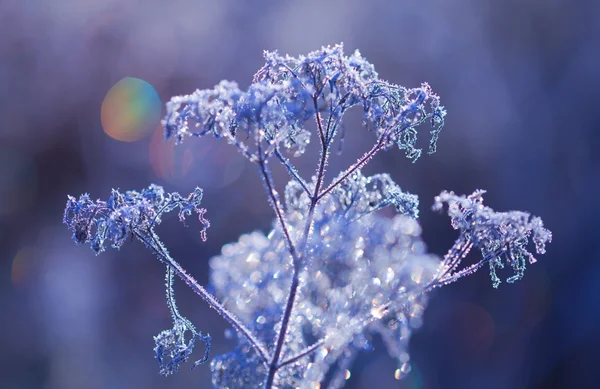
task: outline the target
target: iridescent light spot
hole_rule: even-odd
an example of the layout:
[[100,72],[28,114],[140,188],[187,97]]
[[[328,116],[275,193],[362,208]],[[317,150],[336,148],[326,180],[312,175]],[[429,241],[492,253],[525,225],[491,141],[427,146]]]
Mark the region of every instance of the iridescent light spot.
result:
[[33,249],[29,247],[24,247],[18,251],[13,260],[11,271],[11,281],[15,287],[23,286],[31,275],[32,261],[34,254]]
[[150,163],[156,175],[165,180],[175,183],[194,177],[202,181],[197,183],[204,188],[220,188],[232,184],[240,178],[247,162],[226,143],[210,137],[203,138],[201,143],[188,141],[176,146],[173,141],[164,141],[164,129],[160,125],[152,135],[149,146],[149,157]]
[[422,389],[424,385],[423,377],[421,373],[415,364],[405,362],[400,364],[398,368],[394,372],[394,378],[397,380],[403,380],[402,388],[413,389]]
[[157,126],[161,117],[161,101],[155,89],[148,83],[138,78],[126,77],[115,84],[108,92],[102,104],[101,113],[101,123],[107,135],[119,141],[130,142],[139,140],[150,134]]

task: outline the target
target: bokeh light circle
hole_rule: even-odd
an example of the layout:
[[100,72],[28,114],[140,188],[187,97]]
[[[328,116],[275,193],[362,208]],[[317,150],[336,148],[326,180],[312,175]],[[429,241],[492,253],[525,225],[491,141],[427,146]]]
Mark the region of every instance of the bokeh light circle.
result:
[[20,287],[25,286],[32,276],[34,252],[33,248],[27,246],[20,249],[16,254],[13,260],[11,271],[11,280],[14,287]]
[[160,125],[151,137],[149,145],[149,161],[155,174],[162,179],[174,184],[179,184],[193,180],[195,184],[200,185],[205,189],[223,188],[236,182],[242,175],[246,166],[246,160],[225,142],[210,137],[206,137],[200,140],[196,139],[191,139],[176,146],[173,141],[164,141],[164,128]]
[[157,126],[161,118],[161,101],[155,89],[147,82],[137,78],[126,77],[115,84],[107,93],[102,104],[101,113],[101,123],[106,134],[119,141],[130,142],[139,140],[150,134]]

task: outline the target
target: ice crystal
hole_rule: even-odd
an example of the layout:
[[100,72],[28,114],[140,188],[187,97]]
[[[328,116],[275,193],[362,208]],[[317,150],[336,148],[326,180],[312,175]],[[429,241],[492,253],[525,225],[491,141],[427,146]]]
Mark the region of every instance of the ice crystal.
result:
[[199,219],[204,226],[200,236],[206,241],[206,229],[210,224],[204,217],[205,209],[200,206],[203,193],[199,187],[186,198],[181,197],[178,193],[166,194],[161,186],[151,185],[140,192],[134,191],[127,191],[123,193],[113,189],[111,195],[107,201],[96,200],[92,201],[87,193],[82,195],[77,199],[69,195],[64,214],[63,221],[73,233],[73,240],[78,244],[89,243],[93,251],[97,254],[105,250],[105,243],[112,241],[111,247],[118,248],[137,233],[150,231],[153,227],[161,222],[161,215],[179,209],[178,215],[182,222],[193,212],[197,213]]
[[[531,236],[537,254],[544,254],[546,250],[546,244],[552,240],[552,233],[544,227],[540,217],[532,217],[529,213],[517,211],[505,212],[496,212],[489,207],[483,205],[483,190],[478,190],[468,196],[458,196],[451,192],[443,192],[435,198],[433,210],[442,210],[444,203],[448,205],[448,214],[453,228],[460,231],[458,242],[465,246],[474,246],[481,251],[483,259],[479,264],[489,263],[490,273],[494,288],[502,282],[496,273],[496,268],[503,268],[505,262],[511,265],[514,271],[514,275],[508,278],[507,282],[512,283],[522,278],[525,270],[527,261],[532,264],[536,262],[535,256],[525,248]],[[455,281],[456,277],[448,278],[448,282]]]
[[[312,356],[301,387],[311,388],[311,383],[321,383],[332,364],[343,362],[345,353],[353,354],[368,344],[370,335],[377,333],[383,334],[391,354],[398,359],[408,354],[406,348],[410,332],[410,321],[418,323],[426,299],[421,294],[433,277],[440,263],[437,257],[425,253],[425,246],[420,237],[421,228],[414,218],[400,214],[390,219],[374,212],[384,204],[397,205],[399,210],[412,216],[416,215],[415,196],[403,193],[387,175],[365,177],[358,171],[342,185],[325,197],[315,211],[314,224],[307,248],[307,260],[300,275],[301,284],[292,315],[294,322],[287,331],[297,339],[298,345],[287,344],[283,353],[284,359],[305,346],[303,339],[324,339],[322,346],[328,357]],[[284,236],[277,227],[267,236],[257,232],[242,236],[238,242],[224,247],[221,255],[211,260],[211,281],[217,296],[225,301],[225,306],[239,316],[251,328],[268,324],[268,328],[276,328],[282,312],[268,307],[283,307],[291,279],[292,260],[287,250]],[[304,226],[310,201],[294,182],[288,184],[286,195],[288,228],[293,235]],[[238,387],[229,382],[221,388]],[[399,198],[407,198],[407,201],[393,202]],[[305,360],[296,363],[306,366]],[[291,382],[287,387],[295,388]]]
[[[163,123],[166,129],[166,138],[182,142],[185,136],[198,136],[211,135],[222,138],[235,145],[242,154],[254,161],[272,156],[282,145],[287,149],[293,149],[295,157],[303,154],[312,136],[302,125],[307,121],[313,119],[316,114],[326,114],[328,132],[320,135],[326,144],[332,140],[345,112],[353,106],[360,106],[363,110],[364,125],[373,130],[381,139],[381,145],[386,148],[396,143],[414,162],[421,154],[421,150],[415,147],[417,136],[417,127],[428,120],[432,125],[429,153],[435,152],[437,139],[446,113],[439,100],[426,82],[417,88],[406,88],[379,79],[374,67],[362,57],[357,50],[352,56],[344,56],[342,45],[335,45],[299,57],[281,56],[276,52],[265,52],[266,64],[256,73],[253,83],[247,91],[241,91],[235,82],[223,81],[212,89],[196,91],[189,95],[173,97],[167,105],[167,115]],[[259,136],[268,144],[263,150],[253,149],[246,140],[254,141]]]
[[[189,321],[185,320],[176,320],[172,329],[162,331],[154,338],[156,346],[154,350],[159,364],[159,373],[166,376],[177,372],[181,363],[187,361],[193,350],[197,338],[203,341],[207,347],[203,358],[195,363],[194,366],[204,362],[208,359],[208,354],[210,350],[210,337],[199,335]],[[186,343],[185,338],[186,331],[190,331],[192,335],[191,339]]]
[[[177,193],[166,194],[161,186],[151,185],[140,192],[130,191],[123,193],[113,189],[108,201],[97,200],[92,202],[88,194],[81,195],[79,199],[69,196],[64,214],[63,221],[73,233],[73,240],[78,244],[89,243],[93,251],[98,254],[105,250],[105,244],[112,241],[111,247],[119,248],[127,241],[135,237],[155,252],[163,262],[167,263],[170,259],[154,232],[154,227],[161,222],[161,218],[164,214],[177,209],[180,221],[185,222],[186,216],[196,213],[203,226],[201,233],[202,240],[206,240],[206,229],[211,225],[204,217],[205,209],[200,207],[203,191],[198,187],[185,199]],[[161,331],[155,338],[155,353],[161,376],[176,373],[180,365],[189,358],[197,339],[201,340],[206,346],[204,357],[193,365],[195,366],[207,360],[210,349],[210,336],[198,333],[191,322],[180,314],[175,301],[173,284],[174,270],[167,265],[166,287],[167,301],[173,321],[173,329]],[[185,332],[190,332],[192,336],[186,343]]]
[[[332,189],[333,195],[324,197],[320,202],[335,202],[330,213],[338,213],[351,220],[374,212],[391,205],[400,213],[416,219],[419,213],[418,207],[419,203],[418,196],[402,191],[399,185],[394,182],[388,174],[377,174],[370,177],[365,177],[359,168],[352,174],[340,181],[339,185]],[[306,213],[310,207],[310,202],[307,194],[297,182],[291,180],[285,189],[287,211]],[[310,189],[314,190],[315,183],[311,183]]]
[[[373,336],[380,336],[398,366],[393,374],[398,380],[411,371],[408,344],[412,331],[420,326],[429,292],[489,265],[494,288],[501,282],[495,270],[510,263],[515,274],[506,281],[513,282],[522,278],[527,260],[536,261],[526,247],[531,239],[540,255],[552,236],[540,219],[522,211],[496,212],[482,203],[483,190],[464,197],[445,191],[435,198],[434,210],[442,210],[446,203],[452,226],[459,231],[459,237],[443,258],[427,253],[421,234],[418,197],[403,190],[387,173],[364,176],[361,170],[378,152],[397,146],[414,162],[423,154],[416,146],[421,124],[430,123],[429,153],[435,153],[446,112],[427,83],[415,88],[405,88],[380,79],[374,67],[356,51],[348,57],[340,44],[297,57],[282,56],[275,52],[264,52],[265,64],[256,74],[247,90],[241,90],[235,82],[223,81],[211,89],[171,98],[164,121],[165,137],[179,143],[189,136],[214,136],[236,147],[257,169],[276,219],[269,234],[258,231],[240,236],[238,241],[223,246],[221,254],[210,259],[210,294],[169,253],[154,230],[164,214],[177,209],[181,221],[193,213],[198,214],[203,241],[209,224],[200,205],[202,191],[198,188],[186,198],[153,185],[139,192],[114,190],[108,201],[91,200],[89,196],[69,197],[63,218],[77,244],[88,243],[97,255],[109,245],[117,249],[133,237],[141,241],[166,268],[166,301],[174,325],[155,336],[155,354],[161,375],[174,374],[190,357],[197,339],[204,343],[204,355],[192,367],[208,360],[211,336],[202,334],[178,311],[173,286],[176,277],[182,280],[234,329],[228,333],[237,343],[231,352],[214,357],[210,365],[215,389],[289,389],[342,388],[351,374],[352,363],[360,351],[370,350]],[[342,117],[352,107],[362,110],[363,127],[375,135],[374,145],[354,163],[327,184],[325,174],[335,140],[341,152],[345,134]],[[291,160],[304,154],[311,142],[320,144],[320,152],[315,173],[308,181],[302,177]],[[281,200],[269,169],[270,160],[281,163],[290,177]],[[461,268],[461,263],[474,247],[481,251],[482,260]],[[317,129],[310,130],[306,122],[315,120]]]

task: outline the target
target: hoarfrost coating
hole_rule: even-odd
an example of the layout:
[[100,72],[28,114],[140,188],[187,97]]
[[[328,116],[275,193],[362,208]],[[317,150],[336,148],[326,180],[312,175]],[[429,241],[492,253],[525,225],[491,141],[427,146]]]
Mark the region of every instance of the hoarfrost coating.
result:
[[[223,138],[256,166],[275,216],[273,227],[267,235],[257,231],[241,236],[238,241],[224,246],[220,254],[210,260],[211,275],[208,289],[201,285],[171,256],[154,229],[164,214],[177,209],[181,222],[194,212],[201,224],[201,236],[204,241],[209,223],[201,206],[202,190],[198,188],[186,198],[153,185],[139,192],[114,190],[107,201],[93,200],[87,195],[69,197],[63,218],[78,244],[87,243],[98,255],[109,245],[117,249],[134,237],[148,247],[165,267],[166,300],[174,326],[155,335],[155,354],[161,375],[173,374],[190,358],[198,339],[204,344],[204,353],[191,367],[208,361],[212,337],[199,331],[177,308],[174,287],[175,277],[182,280],[232,327],[237,346],[229,353],[214,357],[211,363],[213,387],[224,389],[261,388],[343,388],[357,353],[370,348],[372,335],[379,334],[399,367],[393,374],[398,379],[410,372],[409,338],[413,330],[420,327],[429,292],[488,266],[494,288],[501,283],[497,270],[509,263],[515,273],[506,280],[511,283],[523,278],[527,262],[537,261],[527,247],[532,240],[536,253],[543,254],[552,237],[539,218],[520,211],[497,212],[483,205],[483,190],[464,197],[445,191],[435,198],[433,210],[442,210],[445,204],[453,227],[460,235],[443,258],[427,253],[420,233],[418,196],[405,191],[386,173],[364,176],[361,169],[378,153],[396,146],[414,163],[423,152],[415,146],[423,124],[430,124],[428,153],[435,153],[446,111],[427,83],[411,89],[380,80],[373,66],[356,51],[347,57],[339,44],[295,58],[265,51],[265,64],[255,75],[247,91],[240,90],[236,83],[224,81],[211,89],[171,98],[163,121],[166,139],[179,143],[189,136]],[[335,142],[341,147],[346,135],[342,118],[352,106],[362,110],[363,127],[374,134],[374,144],[356,162],[327,182],[325,174]],[[294,166],[293,159],[304,154],[311,141],[319,144],[320,152],[314,175],[306,180]],[[269,169],[269,162],[281,163],[290,177],[282,200]],[[463,266],[462,261],[474,247],[483,255],[475,264]],[[310,132],[306,122],[315,121],[316,129]]]

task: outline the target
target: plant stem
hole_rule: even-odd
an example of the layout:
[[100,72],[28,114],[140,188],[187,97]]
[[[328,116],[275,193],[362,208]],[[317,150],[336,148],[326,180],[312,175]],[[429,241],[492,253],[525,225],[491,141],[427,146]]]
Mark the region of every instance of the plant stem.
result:
[[280,330],[278,334],[275,351],[269,364],[269,369],[266,382],[265,383],[265,389],[271,389],[274,381],[275,375],[279,367],[279,359],[281,355],[289,322],[296,296],[299,283],[299,270],[294,266],[292,282],[284,313],[282,317]]
[[361,168],[368,163],[371,158],[379,151],[383,148],[383,140],[384,138],[382,134],[379,138],[376,144],[367,152],[354,164],[348,169],[345,172],[342,176],[337,179],[319,194],[317,198],[317,201],[327,194],[348,177],[355,171]]
[[316,350],[320,347],[324,345],[325,339],[322,339],[307,347],[302,350],[297,354],[287,359],[279,364],[278,369],[289,364],[293,363],[302,358],[310,354]]
[[222,316],[237,331],[245,337],[250,344],[257,352],[264,365],[268,363],[268,352],[264,347],[259,340],[254,337],[249,330],[234,314],[230,312],[213,296],[182,268],[180,264],[171,257],[167,250],[158,238],[154,231],[151,230],[148,236],[139,232],[135,232],[136,237],[140,240],[156,254],[159,260],[171,268],[177,276],[181,279],[214,310]]
[[306,194],[310,197],[312,195],[306,183],[299,174],[296,168],[291,164],[289,160],[284,157],[278,149],[275,149],[274,154],[284,166],[288,172],[291,178],[295,180],[299,184],[300,184]]
[[292,256],[293,270],[292,281],[285,308],[281,321],[281,326],[277,338],[274,352],[268,366],[269,370],[265,384],[265,389],[271,389],[273,384],[279,361],[285,340],[285,336],[291,315],[299,283],[300,259],[289,233],[286,222],[283,216],[283,212],[274,189],[271,177],[268,171],[266,163],[263,161],[259,162],[261,173],[264,179],[268,194],[287,241],[290,254]]
[[281,206],[265,161],[260,160],[259,163],[261,173],[263,177],[270,200],[279,221],[288,244],[288,248],[293,262],[293,272],[292,281],[285,309],[282,317],[280,330],[277,339],[274,353],[268,364],[269,369],[265,386],[266,389],[271,389],[272,387],[278,363],[285,340],[285,336],[291,315],[293,306],[299,283],[300,261],[299,257],[288,230]]
[[[275,350],[269,366],[269,370],[265,384],[265,389],[271,389],[273,384],[276,372],[280,368],[279,361],[280,360],[287,331],[299,285],[299,275],[301,268],[301,258],[296,254],[290,250],[293,258],[293,272],[292,281],[286,304],[285,310],[282,317],[280,329],[277,338]],[[318,202],[320,188],[322,184],[329,151],[329,145],[326,141],[320,117],[318,110],[316,110],[316,118],[320,135],[322,149],[321,156],[317,169],[317,179],[314,192],[311,197],[311,201],[303,233],[299,251],[303,256],[312,224],[315,209]],[[270,183],[270,176],[262,169],[266,181]],[[316,107],[317,103],[316,97],[313,99]]]

